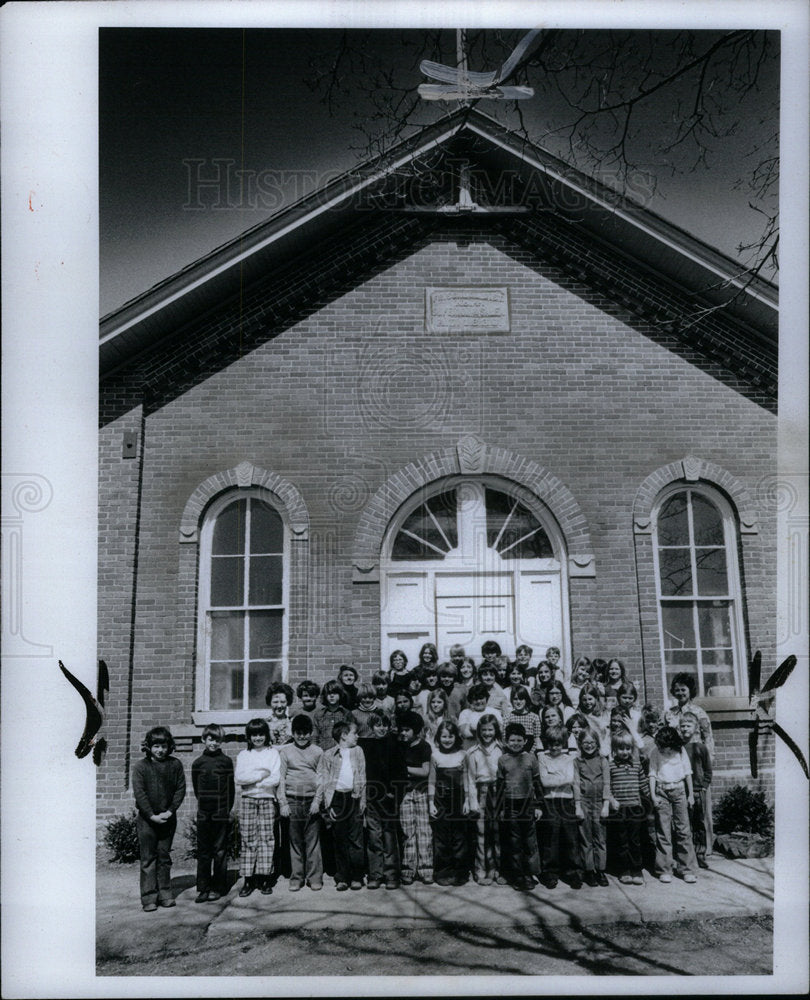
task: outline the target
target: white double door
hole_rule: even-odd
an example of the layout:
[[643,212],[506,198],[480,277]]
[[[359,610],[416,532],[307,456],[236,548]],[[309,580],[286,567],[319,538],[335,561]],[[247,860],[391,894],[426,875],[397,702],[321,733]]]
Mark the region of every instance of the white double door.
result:
[[459,643],[478,663],[482,642],[492,639],[498,642],[504,653],[512,657],[517,646],[526,643],[535,649],[534,663],[549,645],[566,646],[560,568],[555,560],[532,560],[539,565],[492,572],[452,572],[429,569],[393,569],[384,577],[382,600],[382,652],[384,664],[394,649],[404,650],[410,665],[416,664],[422,643],[433,642],[437,645],[440,661],[446,660],[451,646]]

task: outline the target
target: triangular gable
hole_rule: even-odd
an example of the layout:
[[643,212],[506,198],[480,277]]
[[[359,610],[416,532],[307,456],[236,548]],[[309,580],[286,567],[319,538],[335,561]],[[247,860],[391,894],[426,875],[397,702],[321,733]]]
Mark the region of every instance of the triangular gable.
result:
[[[770,282],[746,275],[737,263],[658,216],[523,139],[479,111],[462,109],[420,130],[382,155],[348,172],[178,272],[102,319],[100,334],[100,363],[102,376],[232,295],[277,262],[306,252],[315,242],[355,222],[360,210],[401,211],[425,206],[397,190],[397,181],[419,169],[435,169],[440,162],[445,178],[471,162],[494,178],[490,190],[501,208],[532,209],[514,217],[524,222],[539,211],[553,213],[562,221],[575,222],[578,230],[599,245],[614,248],[623,257],[694,298],[696,307],[723,307],[723,313],[763,347],[775,353],[777,330],[777,290]],[[516,186],[506,188],[500,183],[505,176],[516,177]]]

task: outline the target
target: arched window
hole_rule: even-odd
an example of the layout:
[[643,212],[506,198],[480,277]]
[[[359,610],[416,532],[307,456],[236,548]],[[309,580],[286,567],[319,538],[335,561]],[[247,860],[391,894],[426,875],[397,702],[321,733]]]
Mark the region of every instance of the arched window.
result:
[[653,530],[660,633],[665,690],[669,690],[672,678],[678,671],[695,675],[699,694],[703,696],[731,696],[744,693],[742,667],[745,662],[743,635],[742,602],[737,561],[737,529],[732,509],[724,497],[709,488],[675,484],[661,496],[654,511]]
[[266,687],[273,681],[285,679],[287,674],[287,594],[288,532],[283,519],[265,491],[252,488],[237,490],[218,499],[209,508],[201,531],[198,648],[203,668],[200,673],[202,689],[199,693],[198,704],[202,710],[239,710],[264,708]]
[[446,659],[451,645],[460,644],[476,658],[483,640],[493,639],[500,643],[505,654],[513,657],[516,647],[524,643],[536,648],[538,658],[550,644],[569,649],[564,543],[559,527],[543,503],[526,489],[497,477],[480,478],[460,476],[434,482],[412,496],[393,519],[381,550],[381,584],[382,663],[386,664],[393,649],[402,649],[412,661],[425,641],[435,642],[441,659]]

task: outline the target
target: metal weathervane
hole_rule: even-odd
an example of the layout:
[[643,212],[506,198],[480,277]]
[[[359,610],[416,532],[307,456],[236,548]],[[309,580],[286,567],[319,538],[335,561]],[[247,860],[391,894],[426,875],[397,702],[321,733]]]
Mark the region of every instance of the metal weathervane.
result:
[[485,99],[520,100],[534,96],[533,88],[524,86],[502,85],[514,72],[528,48],[541,30],[533,29],[524,36],[509,57],[497,71],[477,72],[468,69],[465,45],[465,31],[457,28],[457,66],[453,67],[427,60],[420,62],[420,69],[425,76],[442,82],[435,84],[421,84],[418,88],[419,95],[425,100],[458,101],[467,104],[474,100]]

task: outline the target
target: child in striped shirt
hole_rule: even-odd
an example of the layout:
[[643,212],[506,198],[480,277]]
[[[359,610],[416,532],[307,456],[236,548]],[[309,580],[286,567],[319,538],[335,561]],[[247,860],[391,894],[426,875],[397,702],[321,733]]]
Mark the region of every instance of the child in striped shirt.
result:
[[511,711],[504,719],[504,725],[514,722],[522,724],[527,734],[526,750],[534,752],[541,748],[541,724],[539,716],[529,710],[531,699],[530,693],[526,687],[520,686],[511,689]]
[[640,841],[641,827],[646,811],[645,801],[649,796],[649,783],[637,755],[634,756],[634,742],[630,732],[620,732],[612,737],[612,759],[610,764],[611,818],[617,839],[618,867],[621,873],[619,880],[622,884],[644,885]]

